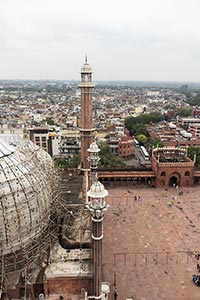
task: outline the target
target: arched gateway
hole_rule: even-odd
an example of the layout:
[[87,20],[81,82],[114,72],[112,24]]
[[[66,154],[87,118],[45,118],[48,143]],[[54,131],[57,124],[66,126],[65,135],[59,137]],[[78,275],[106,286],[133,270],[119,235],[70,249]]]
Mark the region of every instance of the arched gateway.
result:
[[148,169],[138,170],[134,170],[136,171],[126,169],[118,170],[100,170],[98,173],[98,177],[103,181],[109,183],[117,181],[123,182],[127,181],[131,182],[132,181],[134,185],[142,184],[146,184],[153,187],[166,187],[173,186],[186,187],[193,186],[193,184],[200,184],[200,171],[194,170],[194,161],[188,158],[186,154],[186,150],[182,148],[170,147],[166,147],[164,148],[158,148],[154,149],[152,153],[151,165]]
[[169,182],[169,186],[175,186],[179,185],[178,180],[176,176],[171,176]]
[[165,187],[172,186],[193,186],[193,178],[194,162],[187,157],[185,149],[174,147],[165,147],[163,148],[157,148],[153,150],[152,157],[152,169],[155,173],[156,182],[155,183],[156,187],[160,187],[164,185]]

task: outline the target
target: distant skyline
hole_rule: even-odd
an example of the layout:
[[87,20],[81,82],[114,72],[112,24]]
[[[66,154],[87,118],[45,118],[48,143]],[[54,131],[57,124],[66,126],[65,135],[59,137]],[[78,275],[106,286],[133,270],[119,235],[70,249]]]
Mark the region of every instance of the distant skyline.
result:
[[122,1],[106,0],[97,1],[87,0],[81,1],[75,0],[71,1],[61,0],[0,0],[0,59],[0,79],[51,80],[80,80],[80,69],[87,53],[88,63],[92,66],[94,81],[157,81],[200,82],[200,20],[199,16],[200,6],[200,0],[126,0]]

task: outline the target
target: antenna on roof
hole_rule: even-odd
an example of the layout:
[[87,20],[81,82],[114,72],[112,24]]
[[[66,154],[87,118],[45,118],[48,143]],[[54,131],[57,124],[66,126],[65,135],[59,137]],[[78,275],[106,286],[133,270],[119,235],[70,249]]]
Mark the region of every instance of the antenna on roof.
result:
[[87,54],[85,54],[85,63],[87,63]]

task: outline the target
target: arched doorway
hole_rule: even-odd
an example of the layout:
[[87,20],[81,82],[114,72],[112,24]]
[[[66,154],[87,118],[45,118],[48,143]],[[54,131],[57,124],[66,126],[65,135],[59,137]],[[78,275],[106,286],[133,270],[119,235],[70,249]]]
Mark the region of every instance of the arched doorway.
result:
[[169,186],[177,186],[178,184],[178,180],[176,176],[171,176],[169,182]]

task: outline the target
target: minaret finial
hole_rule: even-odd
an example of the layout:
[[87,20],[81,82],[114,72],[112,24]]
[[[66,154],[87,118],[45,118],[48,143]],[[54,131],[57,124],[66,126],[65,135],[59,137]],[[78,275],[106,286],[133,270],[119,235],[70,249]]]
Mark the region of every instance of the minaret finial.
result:
[[85,63],[87,63],[87,54],[85,54]]

